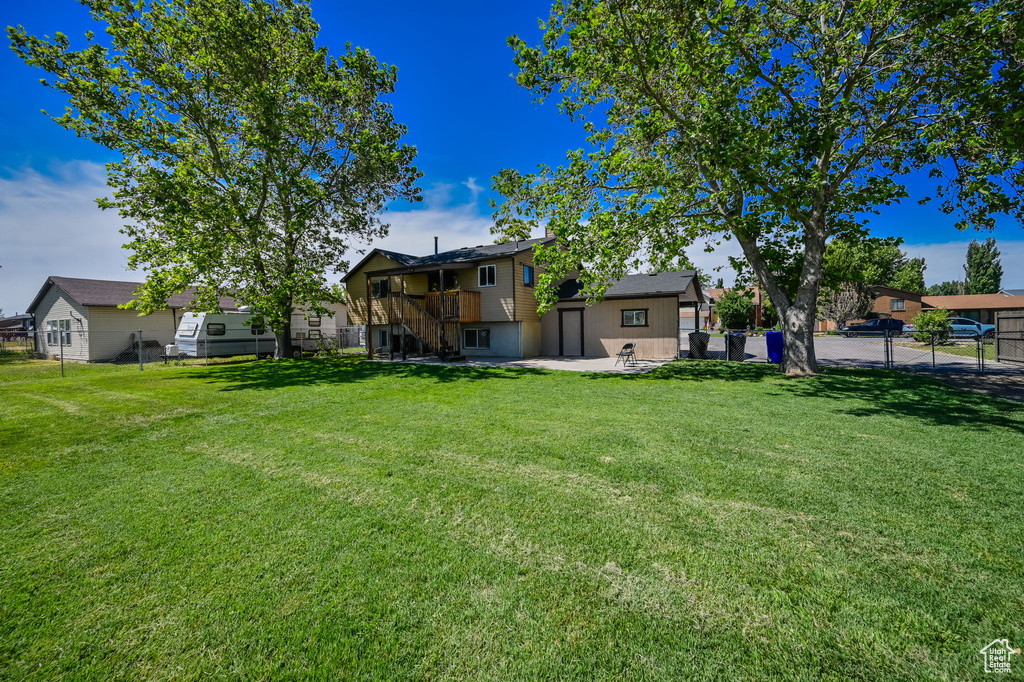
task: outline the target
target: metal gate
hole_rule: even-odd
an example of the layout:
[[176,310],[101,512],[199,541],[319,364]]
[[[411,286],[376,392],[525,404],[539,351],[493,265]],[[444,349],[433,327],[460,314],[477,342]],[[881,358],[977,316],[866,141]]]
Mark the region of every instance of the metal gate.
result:
[[996,329],[995,334],[995,353],[997,362],[1024,363],[1024,311],[1007,311],[1005,312],[997,312],[995,322]]

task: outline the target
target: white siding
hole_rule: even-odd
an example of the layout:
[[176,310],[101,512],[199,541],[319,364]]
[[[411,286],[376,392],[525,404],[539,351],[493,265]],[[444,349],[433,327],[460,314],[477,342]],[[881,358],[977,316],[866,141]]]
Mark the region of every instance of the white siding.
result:
[[71,319],[71,346],[64,348],[64,359],[88,361],[89,311],[69,297],[58,287],[52,284],[34,311],[37,331],[37,352],[56,358],[61,353],[59,344],[47,345],[46,332],[49,320]]
[[[124,351],[135,352],[133,347],[139,330],[142,330],[143,342],[156,341],[161,349],[165,346],[173,343],[177,325],[175,321],[180,320],[180,313],[170,310],[160,310],[149,315],[141,316],[135,311],[103,306],[89,306],[90,325],[89,340],[89,361],[111,360]],[[146,343],[147,355],[159,354]]]

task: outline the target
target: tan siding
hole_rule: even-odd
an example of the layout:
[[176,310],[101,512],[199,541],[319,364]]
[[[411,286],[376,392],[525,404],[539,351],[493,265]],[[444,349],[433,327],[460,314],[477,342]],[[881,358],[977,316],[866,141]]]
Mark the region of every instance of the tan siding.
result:
[[64,348],[64,359],[88,361],[88,347],[89,311],[66,295],[56,286],[51,285],[35,310],[36,328],[39,332],[37,336],[37,351],[50,356],[57,356],[61,353],[59,343],[48,347],[46,338],[47,322],[51,320],[71,319],[71,348]]
[[[478,291],[481,295],[481,309],[482,321],[513,321],[513,292],[514,288],[513,267],[513,262],[511,258],[477,262],[470,268],[458,270],[458,282],[461,289],[468,291]],[[496,286],[478,287],[478,268],[484,265],[496,265]]]
[[542,326],[540,320],[533,322],[525,321],[521,323],[522,345],[522,357],[535,357],[541,354]]
[[[675,358],[678,354],[678,329],[679,317],[677,297],[616,299],[608,300],[585,307],[583,316],[584,334],[584,354],[589,357],[609,357],[618,352],[626,342],[637,342],[637,356],[643,358]],[[558,329],[558,309],[584,307],[583,301],[560,303],[542,317],[541,351],[543,355],[557,355],[559,346]],[[623,310],[648,308],[648,327],[622,327],[621,322]]]
[[[534,266],[533,251],[529,251],[516,255],[514,263],[514,279],[516,307],[516,320],[535,322],[540,322],[540,316],[537,310],[538,303],[536,297],[535,288],[527,286],[523,283],[524,271],[524,266]],[[541,272],[535,267],[534,279],[536,280]]]
[[[366,273],[401,266],[395,261],[380,253],[376,254],[353,275],[347,282],[347,289],[350,304],[348,314],[351,324],[356,325],[367,325],[367,308]],[[376,300],[374,304],[374,324],[381,324],[386,322],[384,300]]]

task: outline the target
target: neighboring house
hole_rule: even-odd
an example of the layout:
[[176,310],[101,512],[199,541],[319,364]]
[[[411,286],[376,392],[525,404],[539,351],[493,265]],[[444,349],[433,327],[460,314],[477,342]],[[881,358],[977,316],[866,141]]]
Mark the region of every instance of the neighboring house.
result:
[[[367,326],[367,353],[411,351],[431,352],[445,358],[464,356],[532,357],[540,355],[613,356],[625,342],[636,341],[640,357],[674,357],[678,354],[679,308],[681,299],[697,305],[704,300],[693,272],[629,276],[611,286],[603,302],[586,307],[575,279],[561,283],[559,304],[541,318],[534,290],[539,272],[533,261],[533,246],[552,242],[550,237],[465,248],[420,257],[379,249],[372,250],[343,277],[349,297],[351,323]],[[636,278],[645,278],[643,286],[636,284]]]
[[34,330],[34,318],[32,314],[26,313],[0,318],[0,334],[12,335],[29,331]]
[[1024,296],[1007,296],[1001,293],[993,294],[941,296],[924,296],[922,300],[926,308],[947,308],[953,316],[964,317],[985,324],[995,324],[995,313],[1005,311],[1024,310]]
[[1024,289],[1001,289],[998,293],[1005,296],[1015,297],[1024,296]]
[[910,322],[921,312],[924,307],[922,294],[892,287],[876,285],[870,288],[876,297],[871,311],[879,317],[889,317],[901,320],[906,323]]
[[[753,302],[750,319],[750,326],[757,328],[762,327],[764,322],[763,307],[764,299],[768,298],[763,295],[759,286],[743,288],[742,291],[747,291]],[[733,289],[729,288],[704,289],[704,296],[708,303],[705,315],[706,322],[705,327],[712,328],[719,325],[719,319],[714,305],[720,297]]]
[[[64,359],[90,362],[112,360],[123,352],[131,350],[138,330],[142,331],[146,347],[157,348],[172,343],[183,310],[189,307],[193,298],[193,293],[178,294],[168,301],[168,308],[141,317],[136,311],[119,309],[119,305],[128,303],[141,283],[51,276],[46,280],[26,312],[34,315],[37,329],[37,352],[51,357],[60,354],[62,344]],[[224,310],[236,309],[233,300],[226,298],[220,301]]]

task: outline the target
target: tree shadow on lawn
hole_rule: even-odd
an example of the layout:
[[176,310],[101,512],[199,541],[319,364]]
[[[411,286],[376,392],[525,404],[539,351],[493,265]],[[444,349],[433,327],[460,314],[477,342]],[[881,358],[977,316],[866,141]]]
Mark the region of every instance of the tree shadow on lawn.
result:
[[751,363],[682,360],[671,362],[649,373],[640,375],[591,374],[589,378],[607,380],[676,381],[698,382],[705,381],[742,381],[754,383],[771,382],[766,396],[794,395],[811,399],[839,402],[838,411],[851,416],[873,416],[882,414],[915,419],[927,423],[980,430],[1002,427],[1018,433],[1024,433],[1024,407],[1013,402],[951,387],[935,379],[891,370],[842,368],[826,368],[813,377],[787,377],[779,372],[777,366]]
[[231,365],[211,366],[204,369],[203,378],[208,381],[226,384],[221,390],[230,391],[255,389],[264,390],[293,387],[361,382],[385,378],[414,378],[431,380],[441,383],[468,381],[519,379],[524,376],[551,374],[546,370],[518,367],[484,367],[453,364],[384,362],[350,358],[309,358],[311,359],[265,361]]

